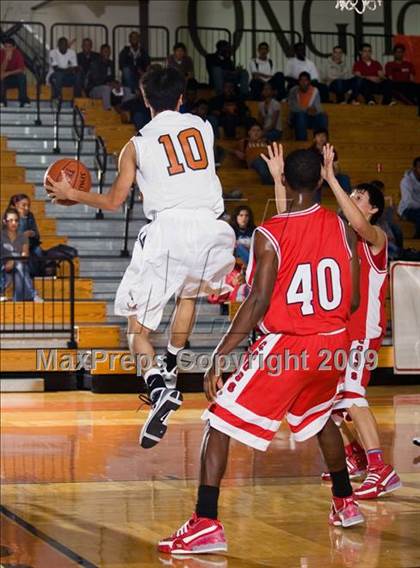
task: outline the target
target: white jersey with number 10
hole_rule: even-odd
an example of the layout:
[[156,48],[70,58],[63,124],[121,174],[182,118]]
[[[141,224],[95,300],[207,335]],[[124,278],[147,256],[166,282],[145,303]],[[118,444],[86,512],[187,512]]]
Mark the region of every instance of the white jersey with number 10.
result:
[[170,209],[195,210],[201,209],[210,211],[217,217],[221,215],[224,209],[221,184],[215,170],[213,146],[214,142],[213,130],[209,122],[189,113],[183,114],[173,111],[163,111],[157,115],[131,139],[136,149],[137,175],[137,183],[143,196],[143,205],[145,216],[153,220],[159,212]]

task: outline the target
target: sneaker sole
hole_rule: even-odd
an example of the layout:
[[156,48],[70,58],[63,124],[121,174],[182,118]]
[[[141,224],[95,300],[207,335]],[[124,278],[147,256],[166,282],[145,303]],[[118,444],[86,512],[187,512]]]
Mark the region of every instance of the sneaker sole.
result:
[[148,449],[155,446],[162,439],[166,432],[167,428],[167,423],[171,414],[180,408],[183,400],[182,394],[178,391],[174,390],[167,393],[166,398],[157,411],[152,413],[144,425],[141,431],[139,440],[141,447]]
[[358,515],[346,521],[342,521],[341,524],[341,525],[343,528],[347,528],[360,524],[364,523],[364,518],[362,515]]
[[227,552],[228,549],[227,544],[215,544],[211,545],[202,545],[190,550],[179,550],[171,551],[172,556],[183,556],[191,554],[201,554],[210,553],[223,552]]

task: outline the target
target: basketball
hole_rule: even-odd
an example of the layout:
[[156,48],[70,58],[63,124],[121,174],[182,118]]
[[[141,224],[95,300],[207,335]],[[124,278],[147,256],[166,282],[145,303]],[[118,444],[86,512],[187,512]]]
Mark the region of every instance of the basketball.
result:
[[[62,178],[62,172],[64,172],[72,187],[80,191],[89,192],[92,185],[90,172],[86,166],[80,161],[73,159],[64,158],[57,161],[50,165],[46,171],[44,177],[44,186],[48,192],[47,186],[48,184],[47,178],[49,177],[55,181],[60,181]],[[58,200],[57,203],[68,206],[73,205],[77,202],[69,200]]]

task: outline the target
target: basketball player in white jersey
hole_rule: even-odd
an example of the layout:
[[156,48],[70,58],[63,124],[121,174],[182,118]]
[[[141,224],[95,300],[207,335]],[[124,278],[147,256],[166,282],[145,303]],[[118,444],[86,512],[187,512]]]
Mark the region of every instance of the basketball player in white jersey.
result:
[[[145,448],[153,447],[166,433],[168,416],[182,404],[182,394],[175,388],[167,388],[164,373],[176,374],[176,357],[186,343],[194,321],[196,298],[213,292],[222,293],[226,290],[224,277],[233,267],[234,232],[227,223],[219,219],[224,210],[221,184],[216,174],[213,150],[213,130],[209,123],[194,115],[178,113],[185,87],[185,79],[175,69],[155,67],[142,76],[141,87],[146,105],[151,109],[152,120],[127,143],[120,154],[118,174],[109,192],[103,195],[78,191],[65,180],[56,182],[50,179],[48,189],[54,200],[67,199],[105,210],[116,210],[125,202],[135,178],[143,196],[144,215],[152,222],[142,228],[134,247],[132,258],[118,289],[115,301],[115,314],[128,317],[128,339],[131,352],[137,356],[142,375],[146,383],[151,405],[149,416],[140,434],[140,445]],[[165,306],[173,295],[176,299],[176,311],[172,321],[165,370],[156,361],[156,354],[148,336],[159,326]]]

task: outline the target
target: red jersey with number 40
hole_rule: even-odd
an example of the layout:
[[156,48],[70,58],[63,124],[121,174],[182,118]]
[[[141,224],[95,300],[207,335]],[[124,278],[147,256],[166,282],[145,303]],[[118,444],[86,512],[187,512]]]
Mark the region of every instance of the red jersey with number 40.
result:
[[382,250],[377,255],[373,255],[366,241],[358,237],[357,249],[360,262],[360,301],[358,309],[351,316],[349,326],[349,334],[351,340],[362,339],[373,339],[382,337],[386,330],[386,317],[385,306],[387,287],[387,242]]
[[[259,326],[263,333],[279,333],[301,336],[335,332],[346,327],[350,316],[352,285],[350,263],[351,251],[347,242],[344,223],[336,214],[316,204],[307,210],[277,215],[256,229],[272,243],[278,258],[278,272],[269,307]],[[255,261],[252,245],[247,274],[248,284],[252,284],[255,268]]]

